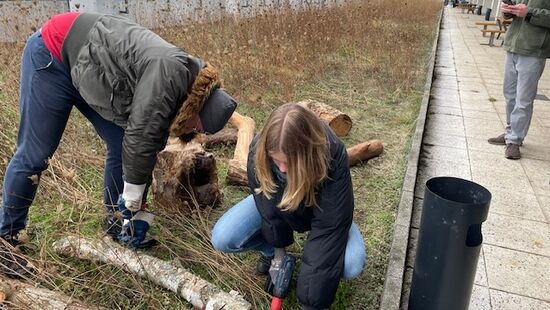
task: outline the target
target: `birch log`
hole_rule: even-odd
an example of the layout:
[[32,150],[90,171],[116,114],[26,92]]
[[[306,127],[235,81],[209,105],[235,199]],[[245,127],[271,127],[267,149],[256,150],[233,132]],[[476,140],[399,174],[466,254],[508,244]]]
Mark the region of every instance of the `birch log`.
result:
[[247,186],[247,161],[249,149],[249,146],[254,136],[255,123],[253,119],[249,117],[243,116],[236,112],[235,111],[229,120],[229,122],[238,128],[237,138],[237,142],[234,153],[234,157],[229,162],[229,166],[226,180],[228,184]]
[[4,298],[0,303],[10,305],[14,308],[34,310],[56,310],[60,309],[71,310],[76,310],[107,309],[105,308],[89,306],[83,303],[61,293],[38,287],[19,281],[11,279],[0,278],[0,295]]
[[296,103],[309,109],[314,112],[317,116],[327,122],[332,129],[338,137],[342,137],[348,134],[352,127],[352,121],[350,117],[342,112],[326,104],[312,100],[306,100]]
[[143,253],[130,250],[117,244],[107,236],[102,240],[88,239],[75,236],[68,236],[55,242],[53,248],[57,253],[72,257],[107,263],[119,267],[159,285],[175,293],[192,304],[195,308],[209,310],[233,309],[238,310],[250,309],[251,305],[236,291],[227,292],[195,275],[183,268],[175,266],[173,263],[161,260]]

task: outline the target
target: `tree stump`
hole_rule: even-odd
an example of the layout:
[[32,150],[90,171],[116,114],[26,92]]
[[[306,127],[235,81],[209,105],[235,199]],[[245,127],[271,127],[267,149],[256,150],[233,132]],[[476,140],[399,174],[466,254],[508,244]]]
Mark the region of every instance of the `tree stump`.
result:
[[342,137],[348,134],[352,127],[352,121],[350,117],[342,112],[326,104],[312,100],[306,100],[296,103],[309,109],[314,112],[317,116],[327,122],[332,129],[338,137]]
[[216,206],[219,200],[221,195],[218,184],[218,177],[216,163],[214,157],[211,153],[205,151],[199,143],[192,141],[186,144],[179,142],[179,139],[174,139],[169,142],[165,149],[158,154],[157,159],[157,163],[153,172],[152,192],[154,196],[155,204],[160,205],[166,208],[173,206],[190,205],[197,203],[199,207]]

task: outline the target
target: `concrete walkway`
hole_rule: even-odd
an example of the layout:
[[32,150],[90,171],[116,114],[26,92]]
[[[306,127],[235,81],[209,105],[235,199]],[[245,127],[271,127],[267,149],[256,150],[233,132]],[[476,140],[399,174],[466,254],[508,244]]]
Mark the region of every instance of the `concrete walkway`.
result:
[[[470,309],[550,309],[550,102],[546,97],[550,98],[550,69],[548,65],[539,85],[540,100],[536,100],[534,115],[529,133],[521,150],[523,159],[515,161],[504,159],[504,147],[487,144],[487,138],[501,134],[506,123],[505,107],[502,88],[505,52],[500,46],[501,41],[496,41],[497,46],[491,47],[480,43],[488,43],[489,37],[483,37],[475,22],[482,20],[482,16],[461,13],[460,9],[445,8],[436,59],[434,76],[417,179],[410,237],[414,240],[419,224],[419,217],[425,182],[433,176],[455,176],[473,181],[487,188],[493,194],[488,219],[482,226],[484,240],[478,266]],[[412,261],[407,261],[407,268],[413,267]]]

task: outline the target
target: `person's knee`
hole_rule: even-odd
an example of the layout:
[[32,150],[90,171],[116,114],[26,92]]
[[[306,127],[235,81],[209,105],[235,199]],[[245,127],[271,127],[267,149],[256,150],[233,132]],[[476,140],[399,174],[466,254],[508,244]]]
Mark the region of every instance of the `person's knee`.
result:
[[223,252],[231,252],[234,247],[234,241],[232,235],[228,233],[220,226],[218,221],[214,227],[211,232],[211,242],[213,247],[217,250]]
[[351,257],[347,257],[345,261],[344,271],[342,278],[348,280],[353,279],[359,276],[363,272],[367,259],[366,251],[361,253],[357,253]]

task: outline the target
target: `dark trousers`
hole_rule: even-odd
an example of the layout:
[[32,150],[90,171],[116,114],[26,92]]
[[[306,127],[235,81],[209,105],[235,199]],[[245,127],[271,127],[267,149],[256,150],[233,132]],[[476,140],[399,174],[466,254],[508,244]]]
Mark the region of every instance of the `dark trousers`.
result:
[[26,226],[28,211],[35,197],[39,178],[48,165],[48,161],[53,155],[59,144],[73,106],[77,108],[92,124],[97,132],[107,145],[107,152],[104,176],[104,202],[106,206],[114,206],[123,188],[121,151],[124,129],[111,122],[104,119],[85,102],[73,85],[68,69],[54,57],[50,53],[45,46],[41,35],[38,31],[30,37],[26,44],[21,62],[20,101],[20,122],[17,140],[17,148],[7,167],[4,180],[2,208],[0,208],[0,235],[15,234]]

